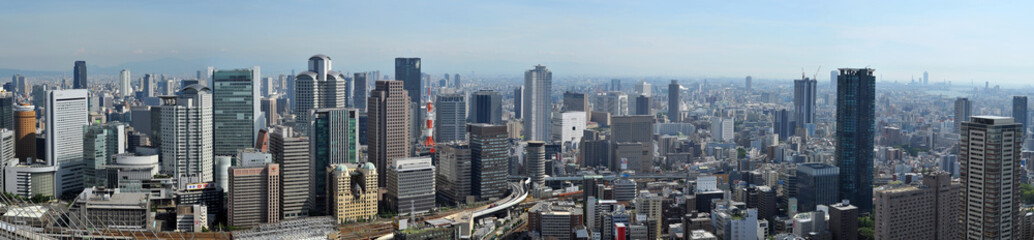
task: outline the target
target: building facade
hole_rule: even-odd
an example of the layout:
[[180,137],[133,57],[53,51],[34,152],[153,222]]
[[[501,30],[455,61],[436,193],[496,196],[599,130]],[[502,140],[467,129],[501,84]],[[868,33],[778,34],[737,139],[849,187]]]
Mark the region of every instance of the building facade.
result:
[[[88,91],[81,89],[55,90],[47,92],[46,125],[46,156],[47,164],[51,166],[58,166],[58,175],[55,181],[55,188],[58,194],[69,193],[77,193],[82,190],[84,185],[82,173],[83,169],[83,127],[88,124]],[[85,76],[85,65],[82,70]]]
[[229,174],[228,218],[228,225],[235,227],[253,227],[262,224],[279,222],[281,217],[280,200],[281,188],[280,165],[273,163],[258,167],[230,167]]
[[853,204],[857,206],[862,213],[870,213],[872,208],[873,164],[875,92],[875,81],[874,70],[869,68],[860,69],[846,68],[841,68],[837,86],[837,94],[835,150],[835,159],[840,172],[838,198],[847,199]]
[[410,158],[396,159],[390,166],[387,172],[386,185],[385,204],[389,211],[396,213],[401,216],[429,212],[435,205],[436,187],[434,183],[436,167],[431,164],[431,159],[427,157],[416,157]]
[[166,96],[162,98],[163,104],[160,108],[160,120],[162,172],[171,175],[178,183],[181,188],[191,183],[208,182],[213,181],[214,154],[213,125],[213,99],[209,89],[198,85],[193,85],[185,88],[179,92],[177,96]]
[[376,88],[372,91],[367,103],[368,117],[367,127],[368,161],[372,162],[377,166],[379,182],[385,184],[386,172],[396,159],[403,158],[410,156],[414,136],[410,130],[411,111],[409,109],[411,104],[408,93],[404,88],[402,81],[384,80],[376,82]]
[[313,204],[312,193],[312,187],[313,173],[310,155],[310,139],[299,134],[289,127],[277,126],[270,133],[270,140],[269,153],[272,157],[272,161],[280,165],[282,169],[280,173],[281,179],[280,209],[282,213],[282,219],[290,219],[308,217]]
[[970,121],[962,122],[960,149],[960,176],[961,182],[960,196],[959,229],[963,230],[960,238],[971,239],[1008,239],[1020,237],[1021,209],[1019,195],[1020,179],[1022,175],[1020,156],[1022,141],[1021,124],[1014,122],[1013,118],[992,116],[973,116]]
[[312,184],[312,201],[314,211],[322,213],[329,209],[327,205],[326,179],[328,167],[336,164],[353,163],[358,163],[360,159],[359,126],[359,110],[348,108],[326,108],[313,110],[311,114],[313,119],[311,123],[309,136],[311,149],[310,153],[311,167],[314,171],[314,180]]
[[533,69],[525,72],[525,78],[523,95],[522,99],[523,117],[524,139],[528,141],[545,141],[550,139],[551,132],[552,108],[551,94],[552,90],[552,73],[544,66],[538,65]]
[[377,212],[377,192],[378,186],[375,166],[371,163],[367,162],[362,164],[349,163],[337,164],[330,166],[325,170],[329,175],[325,178],[330,181],[327,185],[329,194],[327,205],[331,215],[335,217],[339,223],[351,222],[373,218]]

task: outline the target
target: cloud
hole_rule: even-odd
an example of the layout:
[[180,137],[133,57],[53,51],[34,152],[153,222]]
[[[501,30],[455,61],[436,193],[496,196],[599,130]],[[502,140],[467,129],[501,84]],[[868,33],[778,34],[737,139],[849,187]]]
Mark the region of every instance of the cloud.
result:
[[131,52],[134,54],[143,54],[144,52],[145,51],[141,49],[137,49]]

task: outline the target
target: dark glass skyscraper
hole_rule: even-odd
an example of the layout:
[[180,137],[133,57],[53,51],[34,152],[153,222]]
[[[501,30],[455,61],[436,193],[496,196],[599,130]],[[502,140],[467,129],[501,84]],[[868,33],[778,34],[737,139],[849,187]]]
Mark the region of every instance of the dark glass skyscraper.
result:
[[76,61],[74,66],[74,70],[73,89],[87,89],[87,68],[84,61]]
[[794,120],[798,127],[804,127],[808,124],[814,123],[816,99],[816,89],[817,81],[814,79],[810,79],[805,77],[805,78],[794,81],[794,113],[795,115]]
[[524,90],[523,86],[518,86],[514,91],[514,109],[515,117],[513,118],[520,119],[521,119],[523,115],[523,96]]
[[865,68],[860,69],[852,68],[841,68],[837,83],[836,138],[836,147],[835,152],[836,164],[839,169],[839,199],[847,199],[859,208],[859,212],[871,212],[873,205],[873,157],[874,135],[875,79],[873,73],[875,69]]
[[1028,98],[1025,96],[1014,96],[1012,104],[1012,115],[1015,120],[1015,122],[1021,124],[1021,134],[1026,134],[1027,128],[1029,126],[1028,117]]
[[353,83],[354,89],[353,96],[352,100],[355,108],[356,108],[360,111],[365,112],[366,110],[366,102],[368,95],[369,91],[367,87],[369,79],[368,81],[367,73],[363,72],[359,73],[354,73]]
[[416,103],[423,101],[422,95],[424,91],[423,89],[421,71],[421,58],[395,58],[395,80],[403,81],[404,88],[408,93],[410,97],[410,101]]
[[482,199],[497,198],[504,196],[506,191],[507,167],[507,160],[509,157],[509,145],[507,129],[505,125],[473,124],[469,124],[468,129],[470,136],[471,160],[472,194],[478,196]]
[[309,137],[311,149],[311,167],[315,180],[312,184],[312,189],[317,190],[312,192],[313,208],[316,212],[322,213],[331,208],[327,204],[326,178],[328,166],[347,163],[356,164],[359,160],[359,133],[358,129],[359,119],[359,111],[351,108],[325,108],[312,110],[311,115],[313,119],[311,123]]
[[838,171],[837,167],[822,163],[805,163],[797,167],[797,185],[798,212],[803,212],[814,211],[817,205],[827,205],[840,201],[834,193],[837,189]]
[[668,118],[669,122],[679,122],[679,101],[680,103],[679,94],[681,87],[677,81],[678,80],[672,80],[668,87]]
[[475,123],[502,124],[501,95],[497,92],[490,90],[481,90],[472,94],[470,112],[470,122]]
[[223,156],[231,156],[236,154],[239,149],[254,146],[255,142],[255,137],[259,129],[264,128],[265,122],[260,110],[260,94],[258,86],[258,77],[255,69],[238,69],[234,70],[218,70],[213,73],[211,83],[213,102],[212,116],[213,120],[213,136],[218,142],[212,150],[214,155]]

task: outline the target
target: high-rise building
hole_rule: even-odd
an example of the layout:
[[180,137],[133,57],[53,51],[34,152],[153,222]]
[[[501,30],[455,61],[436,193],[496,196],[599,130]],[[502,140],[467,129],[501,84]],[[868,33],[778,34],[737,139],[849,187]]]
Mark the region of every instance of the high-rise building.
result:
[[332,66],[331,58],[325,55],[319,54],[309,58],[308,62],[309,70],[298,74],[295,79],[294,98],[290,100],[292,105],[292,110],[296,116],[296,122],[299,131],[306,132],[310,118],[309,114],[312,109],[346,107],[345,94],[345,78],[343,74],[339,72],[331,70]]
[[828,206],[829,228],[833,239],[844,240],[857,240],[859,235],[858,232],[858,208],[845,202],[841,202]]
[[724,118],[722,117],[713,117],[711,125],[711,134],[714,141],[723,142],[728,142],[733,141],[734,137],[734,123],[733,119]]
[[135,91],[134,92],[130,82],[131,76],[131,72],[127,69],[122,69],[119,76],[120,82],[119,80],[120,88],[120,93],[122,97],[131,97],[134,95]]
[[311,162],[315,180],[312,184],[313,211],[321,213],[329,209],[327,198],[326,184],[327,168],[333,165],[349,163],[354,164],[360,161],[359,124],[359,110],[347,108],[329,108],[325,109],[317,109],[312,112],[313,119],[311,123],[309,136],[311,149],[310,154],[312,160]]
[[370,80],[366,72],[358,72],[354,73],[353,82],[353,93],[352,98],[355,108],[362,112],[366,112],[366,100],[368,97],[369,90],[368,88]]
[[16,157],[23,162],[28,162],[29,159],[35,159],[37,150],[36,142],[37,140],[37,125],[35,106],[24,104],[19,106],[15,106],[15,125]]
[[594,106],[594,111],[603,112],[609,112],[611,117],[618,116],[623,116],[628,115],[629,107],[629,103],[628,96],[622,92],[612,91],[604,94],[598,94],[596,97],[596,104],[592,106]]
[[376,88],[372,91],[367,103],[368,117],[367,127],[368,161],[375,163],[378,171],[379,183],[385,183],[386,172],[392,164],[395,159],[409,157],[414,136],[411,135],[410,126],[411,113],[409,109],[411,104],[408,92],[404,89],[402,81],[390,80],[381,80],[376,82]]
[[55,90],[47,92],[46,125],[46,158],[48,166],[58,166],[58,172],[55,181],[55,192],[59,194],[74,193],[81,191],[84,185],[82,176],[83,164],[83,126],[88,125],[88,91],[83,89],[75,89],[71,90]]
[[641,80],[635,87],[635,92],[636,94],[645,96],[650,97],[652,96],[652,85],[644,80]]
[[574,111],[570,112],[563,112],[554,115],[552,140],[561,144],[564,149],[575,149],[583,136],[587,121],[583,112]]
[[961,206],[959,216],[959,227],[963,232],[960,238],[971,239],[1008,239],[1020,234],[1021,201],[1018,194],[1022,173],[1019,155],[1022,143],[1021,125],[1009,117],[987,116],[973,116],[970,121],[962,122],[960,152],[960,177],[962,185],[960,191]]
[[681,87],[677,81],[678,80],[671,80],[671,82],[668,86],[668,110],[667,114],[669,122],[680,122],[679,116],[680,96],[679,97]]
[[774,131],[778,136],[778,140],[783,141],[795,134],[796,124],[793,117],[792,112],[785,109],[781,109],[774,112],[773,120],[774,126]]
[[969,121],[972,114],[972,102],[967,98],[960,97],[955,100],[954,107],[954,133],[961,133],[961,124],[964,122]]
[[367,162],[362,164],[349,163],[337,164],[330,166],[325,170],[329,175],[325,177],[329,182],[327,190],[329,194],[328,202],[321,204],[329,207],[330,215],[335,217],[339,223],[350,222],[373,218],[377,212],[377,198],[378,194],[377,171],[372,163]]
[[503,197],[507,189],[506,181],[507,177],[507,161],[509,158],[509,142],[507,129],[505,125],[472,124],[468,126],[470,138],[472,189],[471,193],[481,199],[490,199]]
[[84,127],[84,169],[83,174],[86,187],[103,186],[107,185],[107,176],[104,170],[107,163],[116,155],[125,153],[127,146],[127,137],[125,133],[125,125],[117,122],[111,122],[104,124],[95,124]]
[[928,85],[929,83],[929,75],[927,71],[924,71],[923,74],[923,83],[924,85]]
[[217,104],[212,104],[213,134],[215,139],[219,139],[219,144],[214,146],[213,154],[226,156],[235,154],[238,149],[254,146],[256,135],[259,129],[263,129],[266,123],[260,111],[260,102],[261,96],[258,69],[237,69],[235,70],[216,70],[213,74],[211,84],[212,101]]
[[538,65],[533,69],[525,72],[524,92],[522,100],[524,122],[523,126],[524,130],[524,139],[530,141],[535,140],[542,141],[549,140],[551,133],[550,129],[552,117],[552,103],[550,95],[552,91],[552,73],[544,66]]
[[74,70],[73,89],[88,89],[87,78],[87,66],[85,65],[85,61],[76,61],[74,65]]
[[800,212],[807,212],[814,211],[817,205],[828,205],[839,201],[838,197],[835,193],[838,187],[838,181],[840,170],[834,166],[822,163],[805,163],[797,166],[797,196],[798,206],[797,210]]
[[745,81],[745,90],[749,91],[752,90],[752,76],[746,76]]
[[839,171],[839,198],[850,200],[851,204],[856,205],[861,213],[870,213],[872,208],[873,162],[875,91],[875,77],[872,69],[868,68],[861,69],[841,68],[837,86],[836,135],[835,161]]
[[815,116],[816,96],[816,89],[817,81],[814,79],[810,79],[805,77],[802,79],[794,80],[794,110],[795,116],[794,120],[799,128],[803,128],[808,124],[813,124]]
[[435,167],[431,162],[430,157],[416,157],[408,158],[396,159],[389,167],[387,171],[385,201],[389,211],[397,213],[401,216],[427,212],[431,210],[435,205],[435,197],[436,191],[435,184]]
[[7,163],[8,161],[15,162],[16,156],[15,152],[16,142],[15,131],[8,129],[0,129],[0,159],[3,159],[3,163]]
[[436,118],[434,122],[434,135],[436,142],[441,142],[466,141],[466,100],[463,94],[438,94],[435,101]]
[[468,145],[460,143],[438,144],[436,153],[437,161],[436,183],[437,197],[442,202],[451,205],[456,205],[465,204],[473,202],[475,197],[472,193],[473,187],[471,183],[473,179],[472,176],[471,150]]
[[310,139],[294,132],[290,127],[279,126],[272,129],[270,133],[270,141],[269,152],[272,157],[272,161],[282,167],[281,173],[281,180],[280,209],[282,213],[282,219],[291,219],[309,216],[309,212],[313,203],[311,198],[313,171],[310,159]]
[[278,107],[284,107],[277,104],[278,100],[277,98],[261,98],[260,110],[266,121],[263,124],[265,125],[262,127],[267,127],[281,124],[280,123],[280,115]]
[[563,96],[563,112],[578,111],[586,113],[586,118],[587,120],[591,118],[591,109],[587,108],[589,107],[588,101],[584,93],[581,93],[566,91]]
[[[409,126],[412,136],[416,137],[420,135],[422,125],[424,125],[423,118],[423,113],[420,109],[424,100],[425,89],[423,83],[423,75],[421,71],[421,58],[395,58],[395,80],[402,81],[404,89],[406,90],[409,97],[411,114]],[[379,165],[377,169],[382,169]]]
[[462,83],[460,74],[456,73],[458,74],[454,74],[454,80],[453,78],[454,84],[454,88],[456,88],[458,89],[462,87]]
[[17,104],[17,99],[12,92],[2,92],[0,95],[0,128],[10,129],[14,129],[15,125],[14,124],[15,115],[14,117],[14,109]]
[[1022,134],[1026,134],[1028,128],[1030,123],[1028,119],[1029,114],[1028,109],[1028,98],[1025,96],[1014,96],[1012,102],[1012,115],[1015,120],[1015,122],[1020,124],[1021,126],[1020,130]]
[[917,186],[900,184],[883,186],[875,191],[874,221],[878,223],[874,229],[876,238],[883,239],[957,239],[959,227],[958,223],[959,197],[960,183],[952,180],[952,175],[945,172],[937,172],[923,176],[922,185]]
[[502,124],[502,98],[499,93],[491,90],[480,90],[473,93],[471,99],[469,116],[470,122],[475,123],[498,124]]
[[539,185],[535,187],[544,186],[545,182],[545,142],[541,141],[526,141],[527,145],[525,148],[526,175],[530,177],[533,184]]
[[160,108],[161,144],[162,172],[170,175],[177,180],[180,189],[191,183],[213,182],[214,155],[213,122],[213,97],[209,88],[198,85],[191,85],[181,90],[177,96],[162,96],[163,104]]
[[524,94],[524,87],[522,86],[518,86],[514,91],[514,118],[517,119],[522,119],[523,117],[523,108],[524,100],[523,102]]
[[838,89],[837,86],[839,71],[837,70],[831,70],[830,73],[830,87],[834,90]]
[[611,79],[609,91],[622,91],[621,80],[619,79]]
[[652,115],[650,106],[651,98],[645,95],[640,95],[635,98],[633,106],[634,106],[634,111],[630,111],[630,114],[637,115]]
[[280,202],[281,186],[280,165],[273,163],[260,166],[234,166],[229,169],[228,222],[229,226],[242,227],[253,227],[262,224],[279,222],[281,215]]

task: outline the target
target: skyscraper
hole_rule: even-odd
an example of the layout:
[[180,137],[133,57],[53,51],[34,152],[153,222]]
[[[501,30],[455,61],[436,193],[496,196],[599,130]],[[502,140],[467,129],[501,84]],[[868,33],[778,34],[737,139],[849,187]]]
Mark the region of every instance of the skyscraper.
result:
[[76,193],[84,188],[82,175],[83,165],[83,126],[88,125],[88,91],[80,89],[72,90],[55,90],[47,92],[46,151],[46,158],[48,166],[58,166],[58,175],[55,179],[55,192],[59,194]]
[[235,70],[218,70],[214,72],[210,83],[211,89],[212,101],[217,104],[212,104],[213,134],[215,139],[219,139],[219,144],[214,145],[213,155],[230,156],[236,154],[239,149],[254,146],[256,135],[259,129],[263,129],[266,123],[260,111],[260,84],[257,69],[237,69]]
[[679,115],[680,95],[679,97],[681,87],[677,81],[678,80],[671,80],[671,82],[668,86],[668,110],[667,114],[669,122],[680,122]]
[[629,109],[629,100],[627,95],[622,92],[612,91],[605,94],[598,94],[596,97],[596,103],[594,106],[594,111],[601,112],[606,112],[610,113],[610,116],[623,116],[628,115]]
[[793,119],[792,112],[785,109],[781,109],[774,112],[773,120],[775,133],[777,134],[780,141],[786,140],[786,138],[795,134],[796,123]]
[[563,112],[578,111],[586,113],[586,119],[591,119],[591,112],[588,108],[589,106],[588,101],[584,93],[581,93],[566,91],[563,96]]
[[611,79],[609,91],[622,91],[621,80],[619,79]]
[[17,99],[12,92],[2,92],[0,95],[0,128],[14,129],[14,109],[17,104]]
[[460,94],[440,94],[436,96],[435,104],[436,114],[436,119],[434,123],[435,142],[466,141],[466,101],[464,95]]
[[369,90],[368,87],[368,82],[371,81],[368,77],[367,73],[363,72],[354,73],[353,82],[353,102],[355,108],[362,112],[366,112],[366,100],[368,97]]
[[523,115],[523,110],[524,87],[522,86],[518,86],[514,91],[514,118],[517,119],[522,119]]
[[371,93],[367,103],[368,117],[367,127],[368,161],[375,163],[378,172],[379,182],[384,183],[387,175],[386,171],[395,159],[404,158],[410,156],[411,148],[414,138],[411,134],[410,127],[411,121],[410,102],[409,95],[403,86],[403,82],[395,80],[381,80],[376,82],[376,87]]
[[794,112],[795,116],[794,120],[799,128],[804,128],[806,125],[814,123],[816,99],[816,89],[817,81],[814,79],[810,79],[805,77],[805,78],[794,81]]
[[471,98],[469,118],[471,123],[502,124],[502,99],[500,93],[490,90],[480,90],[473,93]]
[[924,85],[928,85],[929,84],[928,80],[929,82],[929,76],[927,71],[924,71],[923,74],[923,83]]
[[107,176],[104,172],[105,167],[110,160],[116,155],[125,153],[127,148],[126,143],[125,125],[117,122],[110,122],[105,124],[95,124],[84,127],[84,169],[83,174],[86,187],[99,186],[108,186],[107,181]]
[[830,85],[833,90],[839,89],[837,87],[839,72],[840,71],[835,70],[831,70],[830,73]]
[[[421,133],[421,128],[424,124],[423,119],[423,112],[419,110],[424,100],[423,96],[426,90],[423,84],[423,75],[421,71],[421,58],[395,58],[395,80],[403,81],[403,88],[407,91],[411,104],[409,105],[411,113],[409,127],[412,136],[419,137]],[[378,169],[387,169],[382,167],[378,165]]]
[[1028,98],[1025,96],[1014,96],[1012,102],[1012,115],[1015,120],[1015,122],[1021,124],[1020,133],[1025,135],[1030,123],[1028,119]]
[[541,141],[528,141],[525,150],[526,175],[530,177],[533,184],[537,185],[536,188],[545,184],[545,142]]
[[652,84],[649,83],[644,80],[641,80],[635,87],[635,93],[645,96],[649,97],[652,96]]
[[265,223],[278,223],[281,217],[280,200],[281,188],[280,165],[273,163],[269,163],[261,166],[234,166],[229,169],[228,225],[238,227],[253,227]]
[[282,167],[280,186],[281,193],[279,193],[282,214],[282,219],[291,219],[309,216],[309,212],[313,204],[311,196],[313,174],[310,153],[310,139],[296,134],[292,128],[279,126],[270,131],[270,139],[269,152],[274,163],[278,164]]
[[472,124],[468,126],[470,137],[471,165],[472,189],[471,194],[476,195],[481,199],[502,198],[507,190],[506,182],[507,176],[507,161],[509,157],[509,145],[507,127],[504,125]]
[[298,130],[303,132],[307,132],[307,126],[310,120],[309,114],[312,109],[346,107],[345,94],[345,79],[344,74],[331,70],[332,66],[331,58],[325,55],[319,54],[309,58],[308,63],[309,67],[308,71],[299,73],[295,79],[296,88],[294,88],[295,94],[294,99],[291,99],[292,109],[295,113]]
[[638,115],[652,115],[651,113],[650,102],[651,102],[650,97],[649,97],[645,95],[638,95],[635,99],[634,109],[635,109],[633,113],[631,114]]
[[796,197],[798,202],[797,211],[804,212],[814,211],[817,205],[827,205],[840,201],[836,194],[838,186],[839,169],[834,166],[822,163],[806,163],[797,166],[797,193]]
[[73,89],[88,89],[87,82],[87,68],[84,61],[76,61],[74,66],[74,70]]
[[160,108],[160,121],[162,172],[170,175],[177,180],[180,189],[191,183],[213,182],[214,157],[213,152],[214,147],[213,132],[213,97],[209,88],[198,85],[191,85],[183,89],[175,96],[162,96],[163,104]]
[[835,159],[840,172],[839,185],[839,198],[850,200],[851,204],[856,205],[861,213],[869,213],[872,209],[873,161],[874,128],[875,86],[875,77],[872,69],[840,68],[837,85],[836,138]]
[[436,188],[434,183],[436,169],[429,157],[415,157],[413,158],[403,158],[397,159],[389,166],[390,170],[387,170],[385,202],[389,210],[397,213],[401,216],[430,211],[435,205],[435,200]]
[[442,202],[451,205],[465,204],[476,200],[471,192],[475,188],[471,183],[473,179],[471,165],[471,150],[469,145],[461,143],[446,143],[436,145],[437,169],[435,182],[437,193],[437,198]]
[[525,140],[537,140],[542,141],[549,140],[551,135],[552,103],[550,95],[552,91],[552,73],[544,66],[538,65],[533,69],[525,72],[524,94],[522,105],[524,109],[523,124]]
[[1021,125],[1009,117],[987,116],[973,116],[970,121],[962,122],[960,149],[960,177],[962,185],[959,196],[962,204],[959,214],[959,228],[963,232],[959,238],[970,239],[1010,239],[1020,234],[1021,224],[1021,200],[1018,195],[1022,171],[1020,157],[1022,141]]
[[15,125],[16,157],[23,162],[28,163],[28,159],[33,159],[37,158],[36,154],[37,150],[37,124],[35,106],[25,104],[15,107]]
[[326,108],[312,111],[313,120],[311,123],[309,136],[311,149],[310,154],[312,159],[311,163],[315,179],[312,186],[313,209],[317,212],[323,212],[331,208],[327,205],[326,179],[328,166],[349,163],[354,164],[359,162],[360,158],[359,129],[359,110],[346,108]]
[[960,97],[955,100],[954,107],[954,133],[961,133],[961,124],[964,122],[969,121],[972,114],[972,102],[967,98]]
[[131,72],[127,69],[123,69],[120,73],[119,79],[120,87],[120,93],[122,97],[132,97],[135,92],[134,92],[130,82],[131,76]]
[[721,117],[713,117],[711,125],[711,133],[712,137],[715,141],[722,142],[729,142],[733,141],[734,137],[734,123],[733,119],[729,119]]

